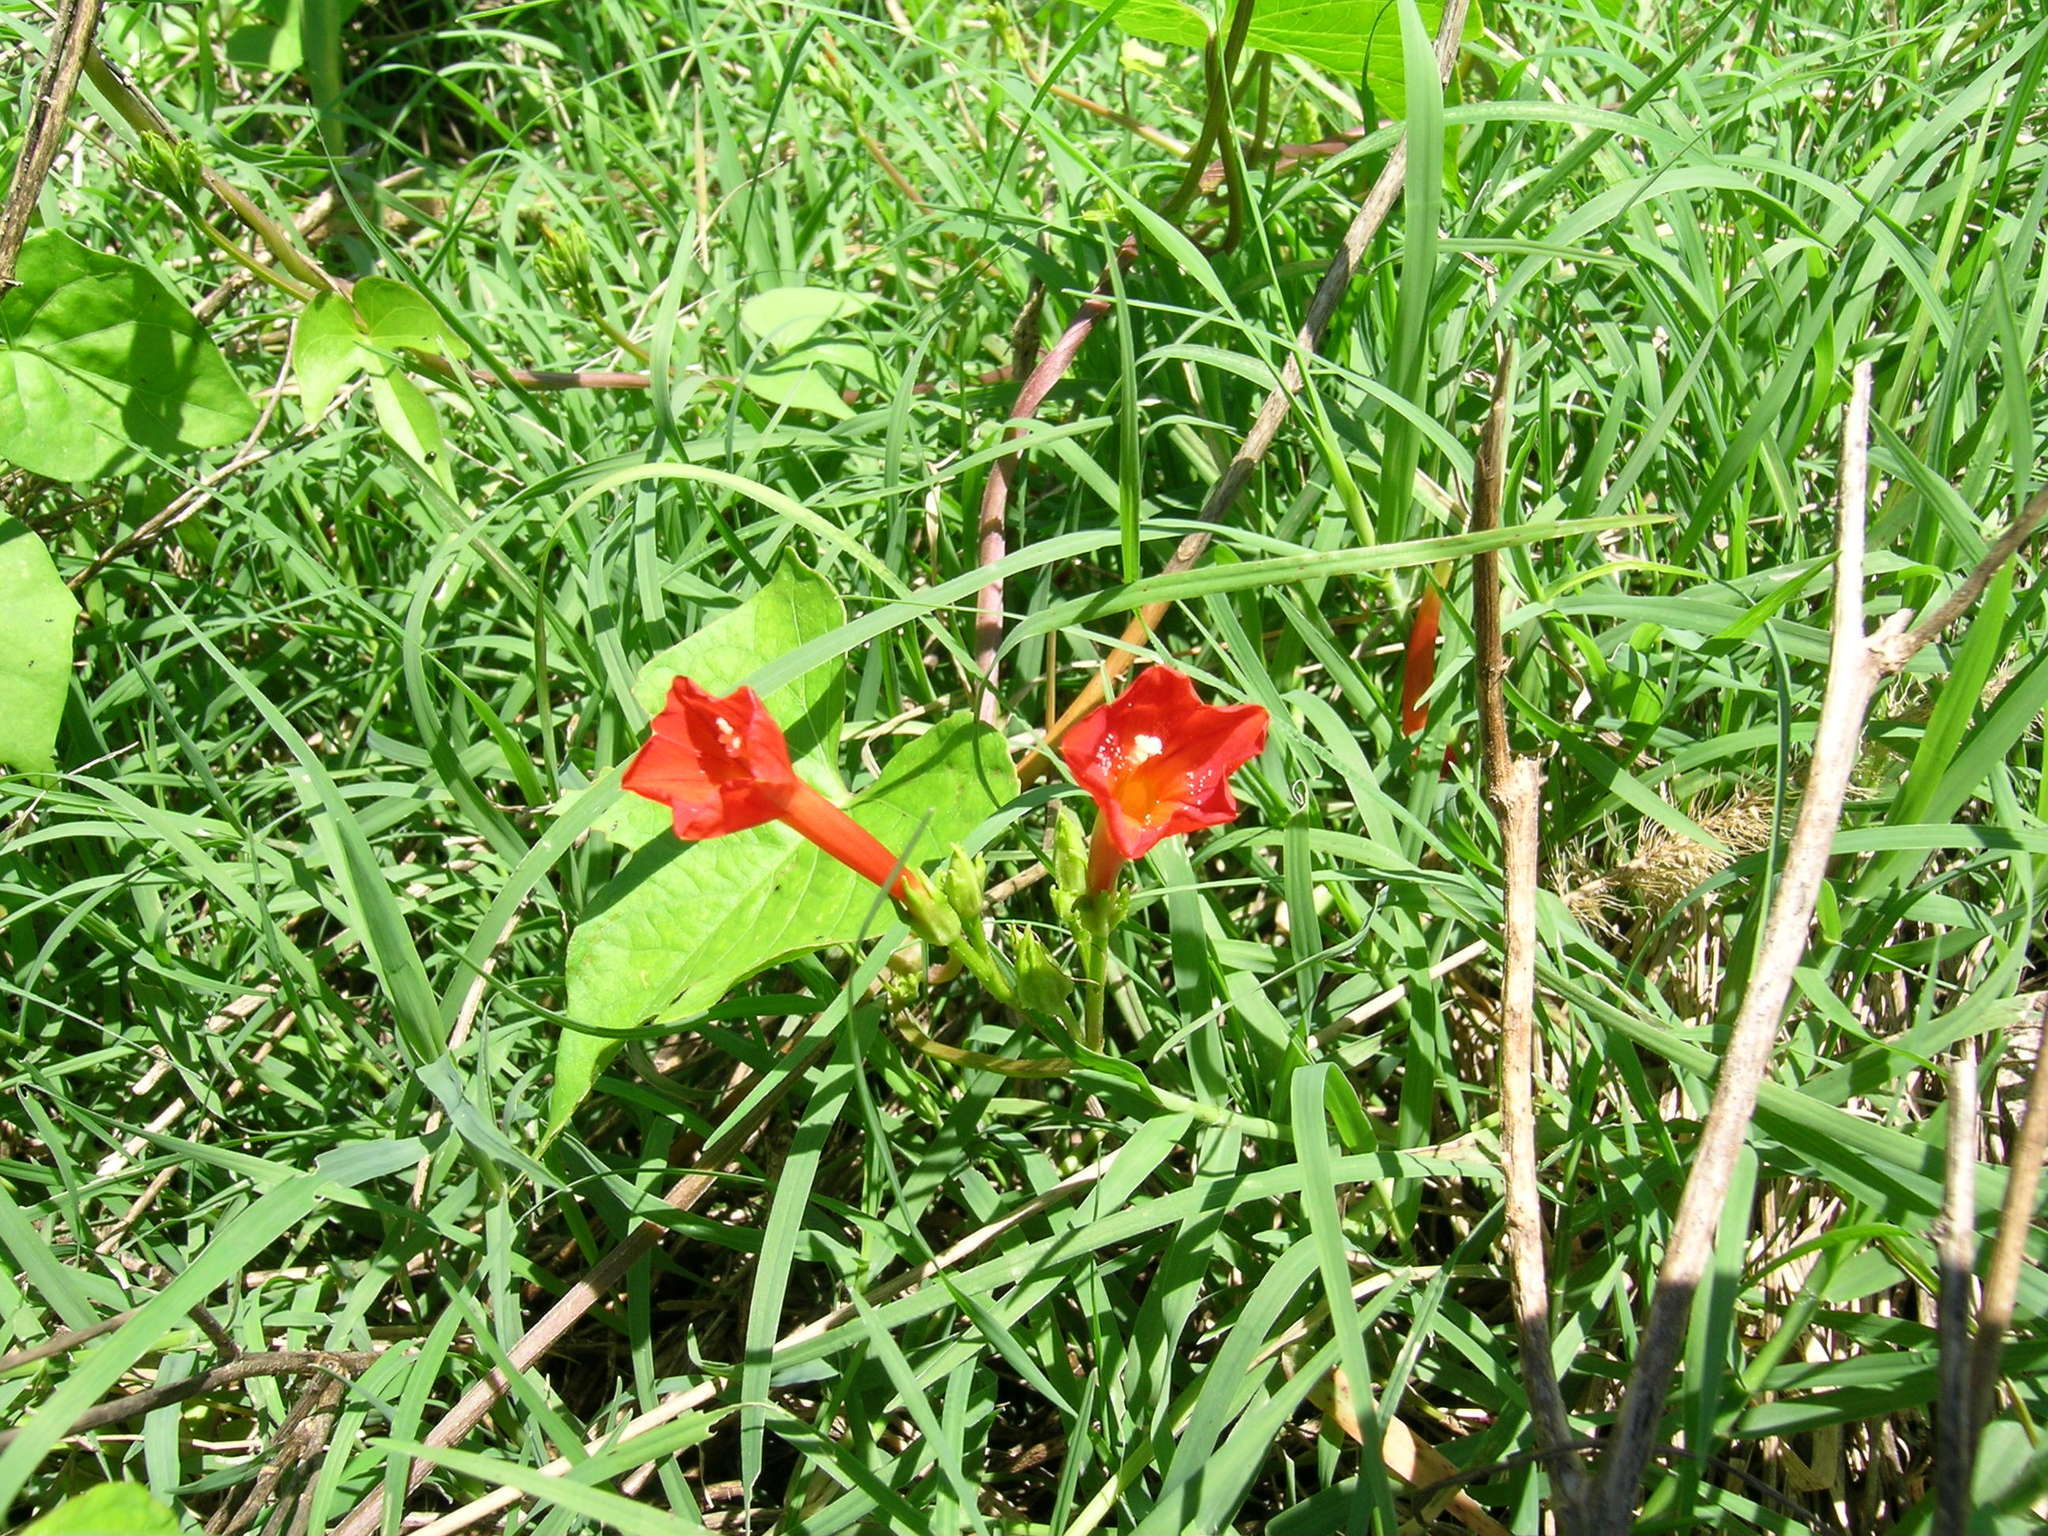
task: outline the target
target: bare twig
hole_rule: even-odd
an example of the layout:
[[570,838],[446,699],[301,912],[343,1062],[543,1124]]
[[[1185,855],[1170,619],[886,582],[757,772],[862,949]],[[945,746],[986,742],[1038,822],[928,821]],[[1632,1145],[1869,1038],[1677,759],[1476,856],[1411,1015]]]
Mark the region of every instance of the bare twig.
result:
[[50,32],[51,48],[39,85],[37,97],[0,213],[0,293],[14,286],[17,259],[44,182],[66,134],[69,109],[101,12],[101,0],[59,0],[58,11]]
[[[74,1419],[66,1435],[76,1435],[137,1417],[229,1385],[254,1378],[329,1373],[352,1375],[365,1369],[378,1358],[375,1351],[281,1351],[238,1356],[185,1379],[146,1388],[124,1397],[97,1404]],[[4,1449],[20,1431],[0,1430],[0,1449]]]
[[2011,1324],[2019,1277],[2048,1145],[2048,1004],[2037,1005],[2037,1021],[2045,1027],[2036,1036],[2036,1053],[2019,1127],[2009,1155],[2008,1180],[1998,1231],[1985,1269],[1971,1364],[1971,1443],[1974,1447],[1995,1408],[2003,1341]]
[[1978,1093],[1974,1042],[1965,1041],[1948,1074],[1948,1106],[1943,1213],[1938,1223],[1936,1247],[1939,1294],[1937,1300],[1938,1368],[1934,1469],[1938,1530],[1961,1536],[1968,1524],[1973,1448],[1969,1425],[1971,1401],[1969,1315],[1975,1250]]
[[1968,604],[2048,513],[2048,488],[2037,494],[1933,618],[1908,632],[1902,612],[1866,638],[1862,613],[1867,488],[1870,364],[1859,364],[1844,421],[1833,630],[1829,669],[1802,802],[1775,896],[1771,897],[1744,995],[1724,1052],[1712,1103],[1703,1123],[1595,1500],[1589,1536],[1625,1536],[1644,1469],[1656,1445],[1655,1431],[1686,1332],[1691,1305],[1712,1250],[1733,1170],[1741,1151],[1807,935],[1860,748],[1867,707],[1879,681],[1901,668]]
[[[1546,1450],[1562,1528],[1571,1532],[1577,1525],[1585,1486],[1554,1364],[1534,1105],[1536,916],[1543,775],[1537,759],[1513,755],[1506,724],[1500,578],[1498,556],[1489,550],[1474,557],[1474,601],[1483,769],[1487,797],[1501,823],[1505,870],[1505,953],[1500,1009],[1499,1073],[1505,1189],[1505,1240],[1514,1295],[1522,1371],[1536,1443]],[[1513,392],[1514,348],[1504,345],[1477,463],[1471,528],[1476,534],[1499,528],[1504,497],[1509,409]]]
[[[1269,392],[1249,432],[1199,510],[1198,520],[1213,525],[1224,518],[1270,447],[1304,382],[1304,360],[1314,354],[1338,305],[1362,263],[1364,251],[1378,233],[1399,197],[1405,183],[1406,143],[1397,144],[1342,239],[1308,307],[1279,383]],[[1127,671],[1172,604],[1163,601],[1146,606],[1126,628],[1118,646],[1104,657],[1101,668],[1048,731],[1045,743],[1026,754],[1018,766],[1020,778],[1027,786],[1050,770],[1049,751],[1072,725],[1103,702],[1111,686]],[[1449,0],[1442,13],[1436,44],[1440,73],[1447,79],[1459,51],[1467,0]],[[1214,534],[1206,527],[1186,535],[1160,573],[1167,576],[1189,570],[1201,560]]]

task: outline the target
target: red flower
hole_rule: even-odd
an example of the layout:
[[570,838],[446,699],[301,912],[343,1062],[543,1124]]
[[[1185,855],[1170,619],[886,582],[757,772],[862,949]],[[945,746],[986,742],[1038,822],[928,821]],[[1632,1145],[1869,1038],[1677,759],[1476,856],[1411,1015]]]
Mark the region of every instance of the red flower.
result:
[[1111,890],[1122,862],[1142,855],[1163,838],[1234,820],[1239,809],[1227,784],[1229,776],[1264,749],[1268,713],[1257,705],[1218,707],[1201,704],[1188,678],[1170,667],[1154,666],[1144,670],[1119,698],[1082,719],[1064,737],[1060,750],[1075,779],[1094,799],[1100,812],[1091,848],[1088,886],[1095,891]]
[[675,835],[686,841],[705,840],[779,820],[852,870],[898,897],[904,894],[903,872],[894,854],[793,772],[784,735],[753,690],[743,686],[722,700],[708,694],[689,679],[678,676],[672,684],[666,706],[652,723],[652,737],[626,768],[622,782],[627,790],[671,807]]
[[1400,728],[1404,735],[1414,736],[1428,727],[1429,711],[1424,698],[1435,678],[1435,658],[1439,631],[1441,600],[1438,589],[1431,585],[1426,587],[1419,601],[1405,649],[1401,703]]

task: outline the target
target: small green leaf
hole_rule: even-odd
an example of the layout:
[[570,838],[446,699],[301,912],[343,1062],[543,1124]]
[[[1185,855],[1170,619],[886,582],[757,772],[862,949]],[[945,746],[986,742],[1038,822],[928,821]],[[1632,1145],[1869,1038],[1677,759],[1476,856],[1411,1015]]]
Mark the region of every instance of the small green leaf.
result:
[[143,1485],[132,1483],[108,1483],[80,1493],[24,1528],[19,1536],[179,1536],[180,1527],[176,1514],[155,1499]]
[[312,300],[300,317],[294,335],[292,361],[303,417],[309,424],[322,416],[340,388],[364,368],[367,359],[360,345],[355,316],[348,301],[337,294],[321,294]]
[[[1397,0],[1261,0],[1246,33],[1248,47],[1293,55],[1351,82],[1364,78],[1382,112],[1396,121],[1406,117],[1406,74]],[[1419,0],[1418,11],[1433,36],[1441,21],[1442,0]],[[1466,14],[1465,38],[1477,37],[1481,26],[1481,8],[1475,3]]]
[[[1182,0],[1127,0],[1114,7],[1111,23],[1129,35],[1150,41],[1199,49],[1205,46],[1212,32],[1206,12]],[[1112,0],[1082,0],[1097,10],[1111,11]]]
[[252,430],[256,408],[195,316],[147,268],[95,252],[54,230],[22,245],[17,269],[18,285],[0,298],[0,456],[36,474],[67,481],[87,480],[105,472],[134,448],[165,454],[232,443]]
[[439,313],[426,298],[407,285],[391,279],[372,276],[357,281],[352,291],[352,301],[369,339],[384,348],[406,348],[422,352],[460,356],[468,350],[445,327]]
[[[694,845],[665,838],[641,850],[599,896],[600,908],[580,925],[571,939],[567,962],[568,1014],[595,1030],[628,1031],[659,1015],[694,1013],[718,1001],[734,984],[776,962],[827,947],[849,945],[894,920],[877,889],[776,822]],[[939,858],[1018,791],[1002,737],[961,714],[898,750],[875,785],[853,800],[848,812],[888,847],[909,853],[919,866]],[[557,1134],[618,1046],[602,1036],[570,1031],[558,1046],[548,1135]]]
[[54,766],[54,746],[68,688],[78,608],[41,540],[18,520],[0,513],[0,762],[25,771],[50,771]]
[[789,286],[767,290],[742,302],[739,321],[747,333],[778,351],[786,351],[810,341],[829,324],[864,310],[873,302],[868,296],[819,287]]
[[445,440],[436,410],[428,397],[395,368],[382,368],[372,373],[369,385],[379,424],[386,437],[451,495],[455,494],[452,471],[448,461]]

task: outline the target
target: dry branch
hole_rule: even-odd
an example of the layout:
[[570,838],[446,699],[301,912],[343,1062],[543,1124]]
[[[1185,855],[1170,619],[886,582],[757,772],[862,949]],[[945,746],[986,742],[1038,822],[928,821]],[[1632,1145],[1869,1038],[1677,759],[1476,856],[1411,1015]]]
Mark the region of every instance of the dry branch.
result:
[[101,0],[61,0],[50,32],[51,50],[38,87],[37,98],[0,214],[0,293],[14,286],[17,259],[43,185],[65,136],[69,109],[101,12]]
[[1978,1100],[1975,1047],[1966,1041],[1949,1070],[1943,1211],[1936,1232],[1938,1376],[1935,1428],[1936,1529],[1962,1533],[1968,1526],[1973,1448],[1970,1431],[1971,1369],[1969,1318],[1975,1251]]
[[1985,1271],[1971,1364],[1971,1445],[1975,1444],[1994,1411],[2004,1339],[2010,1328],[2020,1273],[2048,1146],[2048,1002],[2037,1004],[2036,1052],[2018,1131],[2009,1154],[2008,1181],[1997,1234]]
[[[1554,1368],[1534,1103],[1536,914],[1543,774],[1536,759],[1512,754],[1504,700],[1505,657],[1498,553],[1488,550],[1474,556],[1474,620],[1483,770],[1487,798],[1501,823],[1504,857],[1504,965],[1500,1009],[1499,1079],[1505,1188],[1505,1244],[1509,1258],[1524,1384],[1537,1446],[1546,1453],[1564,1530],[1576,1530],[1584,1487],[1562,1394]],[[1471,528],[1477,534],[1500,527],[1515,357],[1512,344],[1504,346],[1477,462]]]
[[1800,810],[1776,892],[1769,902],[1746,988],[1723,1057],[1712,1101],[1697,1144],[1595,1499],[1589,1536],[1625,1536],[1644,1471],[1657,1443],[1656,1429],[1687,1329],[1691,1306],[1712,1253],[1717,1225],[1774,1048],[1777,1031],[1801,956],[1860,749],[1867,708],[1877,686],[1963,612],[2048,513],[2048,488],[2037,494],[1941,608],[1909,632],[1903,612],[1866,637],[1863,627],[1863,575],[1867,500],[1870,364],[1859,364],[1843,426],[1837,565],[1829,668]]

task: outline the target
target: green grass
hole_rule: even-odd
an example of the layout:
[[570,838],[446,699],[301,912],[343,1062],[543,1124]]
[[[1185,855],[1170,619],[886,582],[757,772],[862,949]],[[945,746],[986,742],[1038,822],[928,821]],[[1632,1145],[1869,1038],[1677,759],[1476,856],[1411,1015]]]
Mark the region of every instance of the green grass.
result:
[[[491,389],[415,371],[447,432],[432,470],[388,442],[363,386],[312,427],[289,396],[283,296],[244,292],[212,329],[250,389],[288,388],[255,457],[176,526],[91,579],[55,776],[0,778],[0,1355],[135,1308],[96,1342],[0,1376],[0,1528],[111,1478],[146,1482],[197,1530],[283,1468],[250,1517],[317,1533],[381,1490],[388,1520],[517,1486],[506,1531],[845,1530],[1124,1533],[1448,1529],[1312,1395],[1342,1366],[1368,1430],[1395,1416],[1471,1478],[1473,1506],[1518,1534],[1543,1520],[1502,1251],[1494,1015],[1501,906],[1499,838],[1478,781],[1468,568],[1453,566],[1429,727],[1399,736],[1400,644],[1436,552],[1378,548],[1458,534],[1501,340],[1516,342],[1507,522],[1575,525],[1505,552],[1515,744],[1545,761],[1538,1107],[1560,1371],[1576,1432],[1606,1430],[1795,803],[1824,680],[1840,420],[1856,362],[1875,372],[1871,613],[1929,605],[2034,488],[2044,317],[2043,22],[2002,5],[1491,8],[1429,147],[1442,155],[1372,247],[1296,413],[1197,573],[1145,591],[1259,408],[1335,242],[1398,129],[1286,172],[1253,168],[1235,249],[1219,195],[1148,238],[1113,310],[1040,415],[1012,515],[1001,694],[1014,747],[1082,686],[1138,601],[1179,598],[1156,652],[1274,717],[1237,825],[1150,858],[1115,953],[1109,1040],[1137,1072],[1025,1083],[908,1053],[867,990],[880,948],[799,961],[632,1042],[557,1143],[540,1151],[570,933],[620,859],[572,796],[640,743],[634,672],[798,556],[843,593],[854,626],[796,659],[843,670],[852,783],[946,713],[970,707],[976,509],[1015,386],[987,382],[1036,278],[1047,342],[1183,168],[1162,149],[1033,85],[1043,77],[1191,144],[1204,108],[1193,56],[1148,63],[1080,7],[621,4],[361,7],[307,71],[229,66],[274,6],[110,7],[101,38],[219,172],[289,220],[344,171],[321,262],[415,287],[486,368],[640,368],[606,324],[648,353],[651,391]],[[1988,1245],[2043,989],[2048,634],[2035,553],[1879,699],[1842,841],[1666,1427],[1695,1450],[1655,1469],[1639,1530],[1882,1531],[1924,1522],[1935,1364],[1930,1293],[1948,1114],[1937,1066],[1974,1039],[1988,1108],[1977,1195]],[[128,182],[97,117],[43,197],[44,221],[155,268],[192,303],[230,271],[163,202]],[[643,1217],[672,1231],[401,1507],[405,1448]],[[215,1362],[198,1303],[246,1350],[381,1350],[302,1442],[286,1419],[323,1377],[260,1378],[68,1440],[78,1410]],[[76,574],[224,455],[63,487],[10,475],[4,496]],[[770,405],[778,349],[741,322],[746,299],[794,283],[866,296],[828,335],[861,346],[839,412]],[[1349,85],[1276,60],[1264,89],[1268,141],[1308,143],[1359,125]],[[2007,1363],[2028,1435],[2042,1417],[2048,1281],[2029,1266]],[[753,1113],[723,1101],[742,1068],[759,1071],[760,1132],[687,1214],[660,1194]],[[701,1413],[543,1484],[532,1470],[695,1386]],[[1057,789],[1032,791],[986,831],[995,879],[1032,868]],[[958,985],[938,993],[932,1034],[993,1053],[1025,1042]],[[589,245],[582,314],[546,283],[546,231]],[[1002,913],[1062,944],[1043,885]],[[973,1233],[990,1235],[941,1275],[906,1277]],[[450,1077],[418,1074],[460,1022]]]

